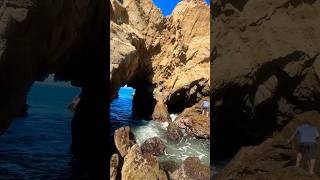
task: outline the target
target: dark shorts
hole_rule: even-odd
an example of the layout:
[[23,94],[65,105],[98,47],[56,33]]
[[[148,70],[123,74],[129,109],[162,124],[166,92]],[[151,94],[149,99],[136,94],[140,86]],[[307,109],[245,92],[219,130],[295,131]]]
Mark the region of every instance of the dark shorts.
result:
[[317,150],[316,143],[309,142],[307,143],[300,143],[299,146],[299,152],[303,155],[301,156],[305,156],[309,159],[315,159],[316,157],[316,152]]

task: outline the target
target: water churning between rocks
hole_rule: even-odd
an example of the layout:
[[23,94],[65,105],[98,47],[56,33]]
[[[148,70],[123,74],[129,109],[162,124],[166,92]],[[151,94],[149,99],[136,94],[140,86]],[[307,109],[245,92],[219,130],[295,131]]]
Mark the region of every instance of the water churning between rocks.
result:
[[[146,120],[138,119],[134,119],[131,109],[132,109],[132,101],[134,89],[125,87],[119,90],[119,97],[111,103],[110,111],[110,115],[111,123],[114,129],[118,128],[122,126],[129,125],[131,129],[131,131],[135,136],[137,143],[141,145],[143,142],[149,138],[155,137],[159,137],[164,143],[166,145],[165,154],[157,157],[160,162],[169,160],[178,163],[182,163],[183,160],[190,156],[199,157],[202,163],[209,166],[210,162],[210,140],[202,139],[198,139],[194,137],[186,136],[178,142],[172,142],[167,138],[166,134],[166,130],[168,123],[162,123],[155,121]],[[171,114],[172,121],[179,115],[177,114]]]

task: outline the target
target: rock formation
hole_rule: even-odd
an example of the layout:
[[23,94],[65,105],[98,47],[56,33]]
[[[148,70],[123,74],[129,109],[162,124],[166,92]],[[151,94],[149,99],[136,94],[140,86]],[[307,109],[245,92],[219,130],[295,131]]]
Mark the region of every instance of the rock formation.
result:
[[27,0],[0,0],[0,98],[0,135],[7,129],[11,121],[25,109],[27,95],[34,81],[42,81],[50,74],[54,74],[56,80],[71,81],[72,85],[80,87],[84,95],[74,115],[72,126],[72,151],[77,159],[86,165],[84,169],[91,179],[99,177],[106,177],[106,171],[103,167],[107,164],[107,155],[108,127],[107,115],[105,111],[108,104],[107,87],[108,78],[106,69],[107,65],[107,44],[106,37],[107,25],[106,20],[107,2],[95,0],[79,0],[74,2],[61,0],[49,1]]
[[311,110],[320,111],[320,84],[318,70],[320,47],[319,43],[320,35],[319,16],[320,8],[320,2],[315,0],[309,1],[276,0],[258,1],[251,0],[241,1],[231,1],[224,1],[222,5],[217,2],[212,2],[213,9],[211,43],[212,41],[212,56],[211,71],[212,83],[210,87],[215,99],[215,121],[213,125],[216,140],[214,145],[216,157],[236,153],[241,146],[258,144],[271,136],[273,132],[283,127],[291,120],[294,115]]
[[158,137],[148,138],[141,146],[141,149],[143,153],[150,153],[156,156],[163,155],[165,150],[165,145],[162,140]]
[[177,124],[172,122],[170,122],[168,126],[166,132],[166,136],[167,134],[168,139],[174,142],[176,142],[180,140],[183,136],[183,134],[181,130]]
[[167,108],[167,105],[164,104],[162,100],[161,100],[157,101],[157,102],[154,108],[154,110],[152,115],[152,119],[157,121],[164,122],[172,122],[170,115]]
[[129,126],[125,126],[127,127],[122,127],[116,130],[114,136],[114,141],[117,148],[120,153],[121,156],[123,157],[127,154],[129,150],[135,143],[134,137],[131,135],[130,128]]
[[206,139],[210,138],[210,118],[205,115],[202,115],[202,111],[203,109],[202,107],[203,99],[196,104],[190,108],[186,108],[177,118],[174,122],[175,123],[181,128],[186,129],[187,133],[200,138],[206,138]]
[[209,94],[209,28],[210,10],[208,5],[203,1],[191,0],[193,1],[181,1],[176,7],[170,16],[164,17],[159,9],[149,0],[144,1],[126,0],[122,2],[116,0],[112,0],[111,22],[110,27],[111,32],[110,41],[111,62],[110,66],[111,94],[110,100],[112,100],[120,87],[126,84],[136,89],[135,99],[139,98],[140,100],[135,100],[134,106],[146,109],[152,107],[151,114],[155,105],[152,100],[144,101],[143,98],[150,97],[157,102],[163,101],[167,105],[170,110],[182,110],[200,100],[200,98]]
[[[213,157],[229,157],[238,152],[234,159],[221,174],[222,179],[252,179],[259,179],[274,177],[281,180],[281,173],[287,173],[289,178],[302,173],[288,167],[293,157],[293,151],[273,142],[273,134],[282,129],[296,117],[308,111],[320,111],[320,77],[318,72],[320,48],[319,42],[320,38],[320,27],[319,23],[320,1],[314,0],[309,1],[303,0],[273,0],[259,1],[251,0],[237,1],[230,0],[226,1],[212,1],[213,6],[211,25],[212,58],[211,69],[211,91],[214,98],[215,119],[212,125],[215,139]],[[243,146],[250,146],[239,150]]]
[[156,159],[153,155],[147,153],[145,154],[142,153],[139,145],[135,144],[129,151],[127,155],[125,156],[124,160],[124,164],[121,171],[122,175],[122,180],[138,180],[142,179],[155,180],[167,180],[167,177],[164,171],[162,171],[159,167],[159,165]]
[[[296,140],[292,145],[287,144],[287,140],[299,125],[306,121],[320,129],[320,113],[316,111],[309,111],[296,116],[294,118],[289,124],[284,127],[282,131],[275,133],[273,137],[268,139],[258,146],[253,146],[243,147],[232,160],[223,170],[217,178],[222,180],[225,179],[279,179],[320,179],[318,176],[312,177],[307,173],[309,167],[306,161],[303,160],[302,169],[295,168],[295,161],[298,145]],[[316,174],[320,175],[320,169],[319,162],[316,163]],[[320,154],[318,151],[317,157],[320,158]]]
[[167,176],[165,172],[160,168],[158,161],[154,155],[158,155],[163,154],[165,147],[163,143],[160,139],[156,137],[148,139],[142,146],[135,144],[135,140],[133,136],[129,137],[130,131],[130,127],[122,127],[117,129],[115,133],[114,143],[115,143],[118,150],[121,154],[121,157],[117,154],[113,154],[110,161],[110,179],[135,180],[145,179],[156,180],[167,180]]
[[116,180],[118,175],[119,165],[119,156],[118,154],[114,154],[111,156],[110,165],[110,180]]
[[179,169],[178,169],[170,175],[170,178],[173,180],[209,180],[210,178],[210,168],[201,164],[199,158],[195,157],[189,157],[185,159]]
[[93,82],[98,81],[106,82],[106,76],[102,68],[107,66],[105,50],[104,34],[106,29],[105,24],[107,7],[105,2],[94,0],[80,0],[76,2],[62,1],[10,0],[12,1],[2,0],[0,4],[0,82],[1,86],[0,91],[0,134],[7,129],[12,119],[20,113],[26,103],[26,96],[33,82],[37,80],[43,80],[49,73],[55,73],[57,78],[61,80],[71,80],[74,84],[82,87],[87,78]]

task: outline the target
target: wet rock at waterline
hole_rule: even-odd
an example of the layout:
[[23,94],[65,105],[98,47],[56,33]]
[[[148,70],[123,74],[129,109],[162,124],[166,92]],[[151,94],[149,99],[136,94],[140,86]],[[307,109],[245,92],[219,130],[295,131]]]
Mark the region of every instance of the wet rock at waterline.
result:
[[[190,108],[186,108],[177,118],[174,122],[175,123],[181,128],[185,128],[187,133],[200,138],[210,138],[210,115],[207,118],[206,113],[202,114],[202,107],[203,99],[196,104]],[[209,114],[210,114],[210,110],[209,109]]]
[[207,166],[203,165],[199,159],[200,158],[194,157],[188,157],[188,158],[184,160],[181,166],[174,172],[170,175],[170,179],[173,180],[209,180],[210,178],[210,168]]
[[155,106],[154,109],[152,116],[152,119],[155,120],[162,122],[170,122],[172,121],[170,115],[168,111],[167,106],[163,101],[158,101]]
[[160,162],[160,168],[169,173],[172,173],[180,167],[180,166],[177,162],[169,160],[165,161]]
[[141,146],[141,149],[143,153],[150,153],[156,156],[161,155],[163,155],[165,150],[165,145],[162,140],[158,137],[148,138]]
[[120,161],[119,156],[118,154],[114,154],[111,156],[110,165],[110,180],[116,180],[118,175],[119,169],[119,163]]
[[179,127],[179,126],[172,122],[170,122],[167,128],[167,131],[166,131],[168,139],[170,139],[170,140],[175,142],[180,140],[183,136],[183,133]]
[[130,127],[128,126],[124,126],[126,127],[122,127],[116,130],[114,136],[114,141],[116,146],[122,157],[126,156],[127,153],[131,146],[133,146],[135,143],[134,137],[132,133],[130,131]]
[[121,172],[122,176],[122,180],[139,180],[143,179],[154,180],[167,180],[167,177],[165,172],[159,168],[159,164],[155,157],[152,154],[148,153],[142,153],[140,146],[138,144],[134,144],[130,149],[128,153],[125,157],[124,159],[124,163]]
[[[319,162],[316,163],[315,172],[316,176],[310,177],[307,172],[308,168],[307,160],[303,159],[301,164],[303,168],[294,168],[295,164],[296,156],[298,149],[298,144],[296,140],[293,144],[287,144],[287,140],[294,132],[296,128],[306,121],[320,130],[320,113],[316,111],[309,111],[295,116],[290,123],[283,128],[280,132],[274,133],[273,137],[266,140],[258,146],[249,146],[241,148],[240,150],[227,166],[218,174],[217,180],[234,179],[244,179],[248,180],[265,179],[291,179],[295,180],[306,179],[319,179],[320,171],[320,166]],[[320,153],[318,150],[316,157],[317,161],[320,159]]]

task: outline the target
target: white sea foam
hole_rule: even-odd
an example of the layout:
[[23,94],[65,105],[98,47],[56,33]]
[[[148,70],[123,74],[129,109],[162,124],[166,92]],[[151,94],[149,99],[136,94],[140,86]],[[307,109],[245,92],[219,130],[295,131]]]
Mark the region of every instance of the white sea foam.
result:
[[163,122],[162,124],[161,122],[161,127],[165,130],[167,130],[167,128],[169,124],[168,122]]
[[154,137],[158,137],[162,139],[166,146],[165,155],[158,157],[160,161],[172,160],[180,163],[189,156],[198,157],[204,164],[209,165],[210,160],[209,151],[209,140],[201,140],[194,138],[182,138],[179,142],[175,143],[167,139],[166,130],[167,123],[161,123],[154,121],[146,121],[144,125],[136,126],[131,128],[131,130],[134,134],[138,144],[142,144],[146,139]]
[[173,122],[176,118],[177,118],[178,114],[170,114],[170,116]]

